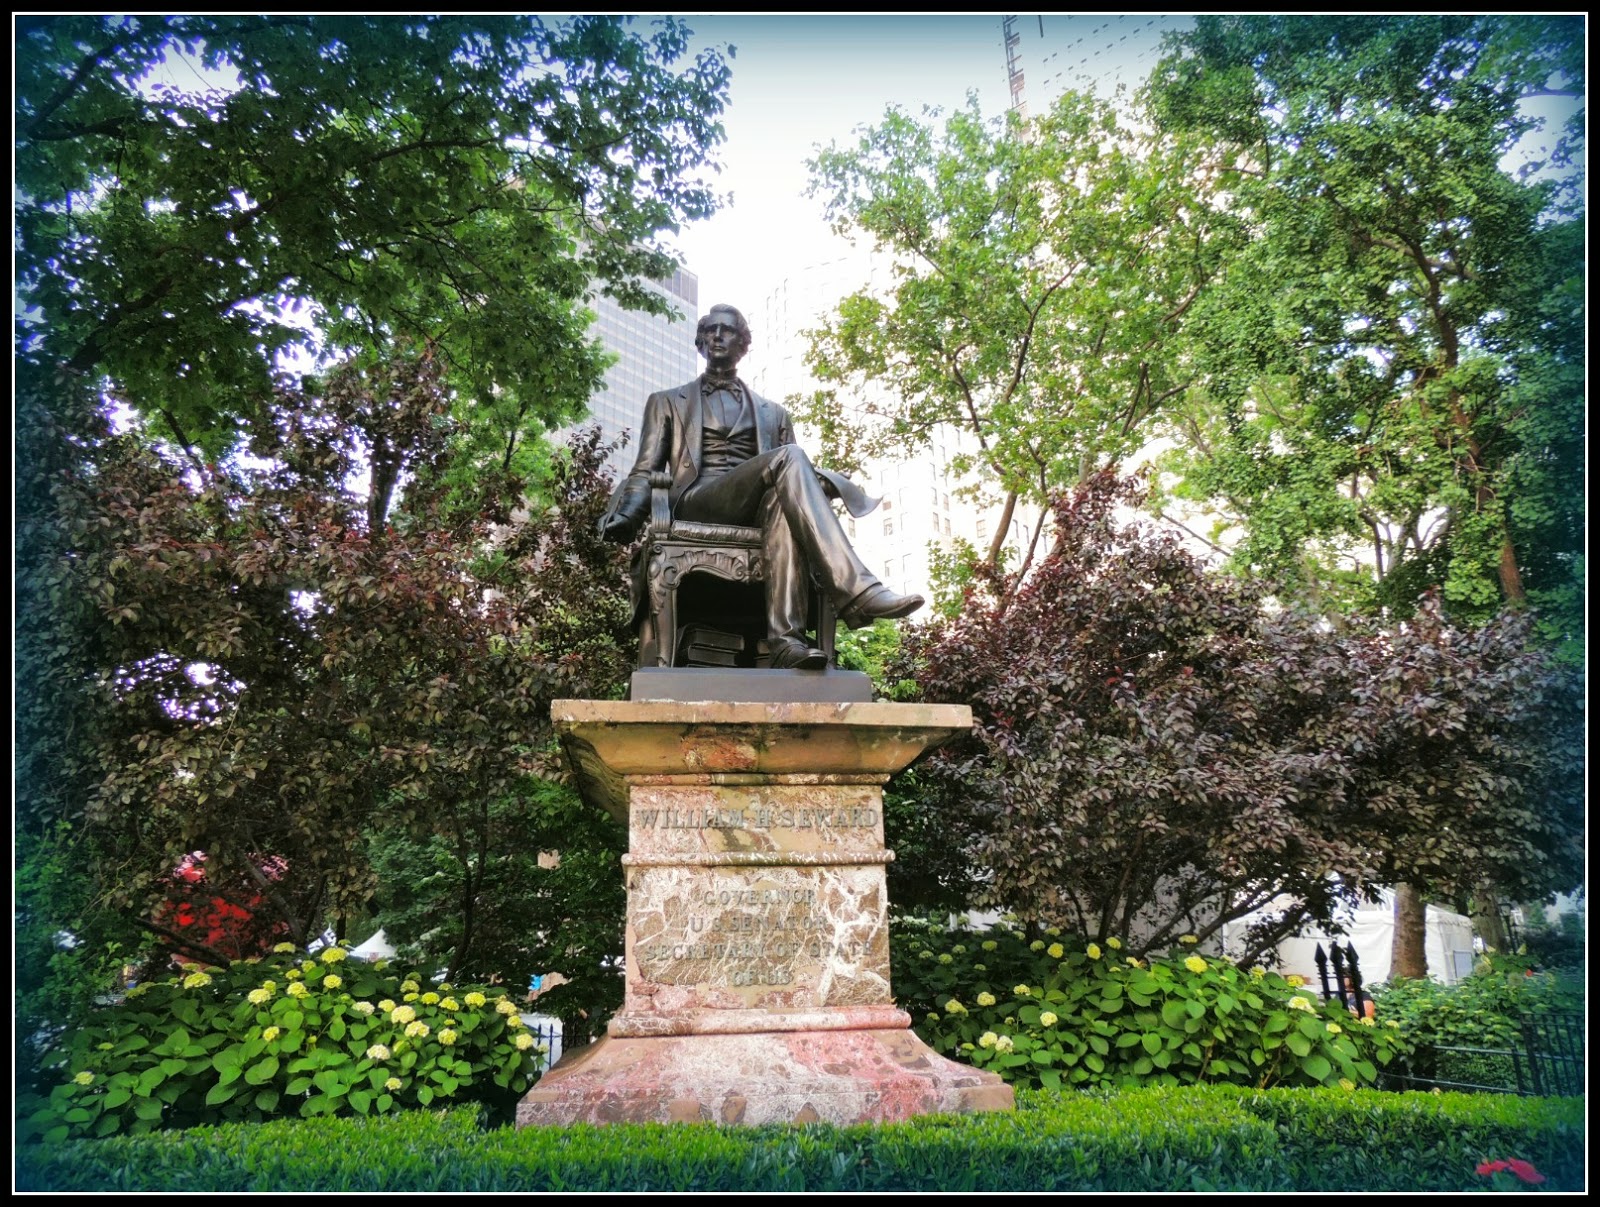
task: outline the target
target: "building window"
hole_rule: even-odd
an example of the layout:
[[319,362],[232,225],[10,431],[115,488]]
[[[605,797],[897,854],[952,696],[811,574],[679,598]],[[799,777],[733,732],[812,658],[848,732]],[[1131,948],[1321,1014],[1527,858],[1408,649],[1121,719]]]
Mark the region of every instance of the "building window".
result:
[[884,522],[884,533],[886,536],[893,535],[894,531],[894,521],[892,517],[885,517]]
[[980,518],[976,524],[976,535],[981,540],[987,539],[988,533],[988,524],[986,518]]

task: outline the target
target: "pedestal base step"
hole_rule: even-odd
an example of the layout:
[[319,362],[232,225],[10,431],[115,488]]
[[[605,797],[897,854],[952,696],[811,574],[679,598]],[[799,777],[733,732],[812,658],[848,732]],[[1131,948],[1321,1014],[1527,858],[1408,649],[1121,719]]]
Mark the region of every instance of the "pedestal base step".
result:
[[895,1121],[923,1114],[1010,1110],[1015,1103],[1012,1088],[995,1075],[941,1058],[909,1030],[883,1029],[629,1038],[606,1037],[590,1047],[569,1054],[524,1097],[516,1112],[517,1126],[621,1122],[713,1122],[729,1124],[824,1121],[837,1124]]

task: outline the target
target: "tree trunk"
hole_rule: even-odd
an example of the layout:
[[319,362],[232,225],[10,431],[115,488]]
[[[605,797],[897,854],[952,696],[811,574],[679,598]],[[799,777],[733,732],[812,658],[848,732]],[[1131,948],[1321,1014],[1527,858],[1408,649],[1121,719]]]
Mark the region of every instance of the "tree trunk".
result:
[[1481,885],[1473,896],[1472,922],[1477,933],[1482,939],[1487,949],[1503,953],[1509,950],[1510,942],[1500,910],[1499,897]]
[[1395,887],[1394,931],[1390,973],[1390,979],[1403,977],[1415,979],[1426,979],[1428,973],[1426,961],[1426,904],[1415,886],[1398,883]]

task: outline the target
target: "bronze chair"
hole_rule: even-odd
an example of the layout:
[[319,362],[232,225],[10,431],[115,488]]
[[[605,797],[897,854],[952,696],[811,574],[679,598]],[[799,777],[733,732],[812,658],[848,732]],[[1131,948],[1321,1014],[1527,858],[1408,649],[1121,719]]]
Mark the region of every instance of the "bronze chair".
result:
[[[692,577],[707,576],[729,583],[759,589],[766,579],[760,528],[676,520],[672,518],[668,492],[672,478],[667,471],[657,471],[651,474],[651,513],[644,543],[638,555],[644,568],[648,594],[640,637],[640,667],[671,667],[678,664],[680,632],[686,619],[680,615],[679,592]],[[829,666],[835,665],[835,611],[827,592],[815,588],[810,612],[816,628],[817,646],[827,656]],[[741,665],[754,665],[757,634],[765,634],[764,613],[752,613],[744,627],[747,650]]]

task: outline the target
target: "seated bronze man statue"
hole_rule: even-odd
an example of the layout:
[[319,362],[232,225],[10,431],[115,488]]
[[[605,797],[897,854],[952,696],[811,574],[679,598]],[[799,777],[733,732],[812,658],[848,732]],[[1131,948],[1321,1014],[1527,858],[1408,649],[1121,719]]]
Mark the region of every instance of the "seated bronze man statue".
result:
[[924,605],[921,596],[896,594],[868,571],[850,544],[829,502],[825,486],[839,493],[860,491],[837,475],[816,468],[794,440],[791,418],[782,407],[758,396],[736,377],[736,366],[750,346],[750,328],[738,310],[718,304],[699,322],[695,344],[707,363],[705,373],[694,382],[650,395],[644,412],[635,467],[618,485],[600,525],[607,539],[630,541],[649,515],[651,474],[670,471],[669,499],[674,519],[761,528],[765,563],[768,643],[773,668],[817,669],[826,665],[826,656],[806,640],[807,600],[811,574],[832,598],[841,620],[856,629],[878,618],[904,618]]

